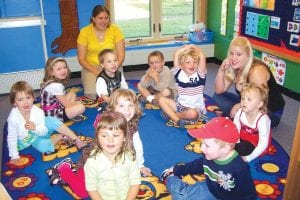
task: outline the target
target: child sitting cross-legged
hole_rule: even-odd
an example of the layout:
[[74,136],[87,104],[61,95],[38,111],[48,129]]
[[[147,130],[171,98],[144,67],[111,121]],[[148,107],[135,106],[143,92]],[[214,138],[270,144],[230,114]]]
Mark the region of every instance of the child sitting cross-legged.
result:
[[176,94],[175,80],[173,75],[169,68],[165,65],[164,56],[162,52],[158,51],[152,51],[148,56],[148,60],[149,68],[146,72],[146,74],[142,77],[140,82],[138,83],[137,87],[140,93],[139,101],[152,103],[153,105],[158,106],[157,100],[162,96],[168,97],[173,99]]
[[[169,191],[173,199],[179,200],[183,199],[212,200],[218,199],[227,200],[239,199],[240,200],[256,200],[256,192],[251,174],[249,165],[242,159],[234,149],[235,144],[239,139],[239,134],[237,129],[233,122],[229,118],[223,117],[216,117],[199,129],[192,129],[188,130],[189,134],[193,137],[202,139],[201,149],[204,154],[200,158],[188,163],[182,164],[178,164],[164,171],[162,175],[163,180],[166,184]],[[203,182],[197,182],[192,185],[183,182],[181,178],[182,177],[189,174],[204,174],[206,178]]]
[[200,48],[195,45],[186,45],[177,50],[174,55],[174,67],[172,71],[175,76],[176,85],[178,96],[176,99],[171,99],[162,96],[159,100],[159,105],[163,111],[162,112],[162,117],[168,120],[171,118],[179,127],[183,128],[187,125],[192,123],[198,120],[199,115],[206,112],[203,94],[204,87],[206,79],[206,60],[204,55]]

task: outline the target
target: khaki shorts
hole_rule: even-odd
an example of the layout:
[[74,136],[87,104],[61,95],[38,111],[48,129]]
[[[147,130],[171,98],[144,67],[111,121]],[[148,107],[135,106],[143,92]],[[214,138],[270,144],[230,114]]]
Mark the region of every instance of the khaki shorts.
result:
[[94,99],[96,99],[97,96],[96,91],[96,82],[97,76],[94,74],[90,72],[83,68],[81,71],[81,79],[84,90],[84,95],[89,98]]

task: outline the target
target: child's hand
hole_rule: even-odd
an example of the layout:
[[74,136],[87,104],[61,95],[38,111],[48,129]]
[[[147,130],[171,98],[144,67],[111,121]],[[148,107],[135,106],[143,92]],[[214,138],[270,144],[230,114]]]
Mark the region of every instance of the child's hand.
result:
[[22,165],[23,163],[21,159],[22,158],[17,158],[16,159],[12,159],[8,162],[11,164],[16,165]]
[[159,78],[158,72],[154,69],[152,68],[151,67],[148,71],[147,75],[151,78],[155,80],[153,81],[157,81]]
[[140,171],[142,175],[142,176],[149,177],[147,176],[152,176],[151,170],[150,169],[146,167],[142,167],[140,170]]
[[28,130],[34,131],[36,128],[35,124],[33,122],[29,121],[28,120],[25,124],[25,128]]

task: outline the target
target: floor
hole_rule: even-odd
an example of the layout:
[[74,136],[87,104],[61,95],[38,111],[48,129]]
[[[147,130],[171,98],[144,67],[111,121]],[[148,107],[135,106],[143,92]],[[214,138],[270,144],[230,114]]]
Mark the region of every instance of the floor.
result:
[[[299,111],[299,102],[289,97],[284,95],[284,98],[286,102],[286,105],[284,110],[284,114],[281,121],[280,125],[276,128],[272,130],[272,135],[281,145],[289,155],[291,150],[293,139],[296,123],[297,118]],[[214,91],[214,78],[216,74],[217,70],[219,66],[213,63],[208,63],[207,66],[208,71],[207,80],[205,87],[205,93],[210,96],[212,96]],[[0,106],[1,110],[0,117],[0,127],[4,127],[5,122],[10,110],[9,101],[8,95],[0,95]],[[146,72],[142,70],[138,71],[125,72],[125,76],[127,80],[132,79],[139,79]],[[3,128],[1,128],[0,141],[0,165],[2,160],[2,150],[3,132]],[[70,80],[69,85],[71,85],[80,83],[80,78],[75,78]]]

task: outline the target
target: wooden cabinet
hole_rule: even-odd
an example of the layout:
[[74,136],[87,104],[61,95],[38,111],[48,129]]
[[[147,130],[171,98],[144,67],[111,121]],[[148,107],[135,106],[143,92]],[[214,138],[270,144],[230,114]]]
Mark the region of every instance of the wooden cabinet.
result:
[[290,156],[290,160],[287,178],[287,180],[283,197],[284,200],[292,200],[299,199],[300,195],[300,111],[299,111],[296,129],[295,128],[295,133],[294,137],[293,144]]

